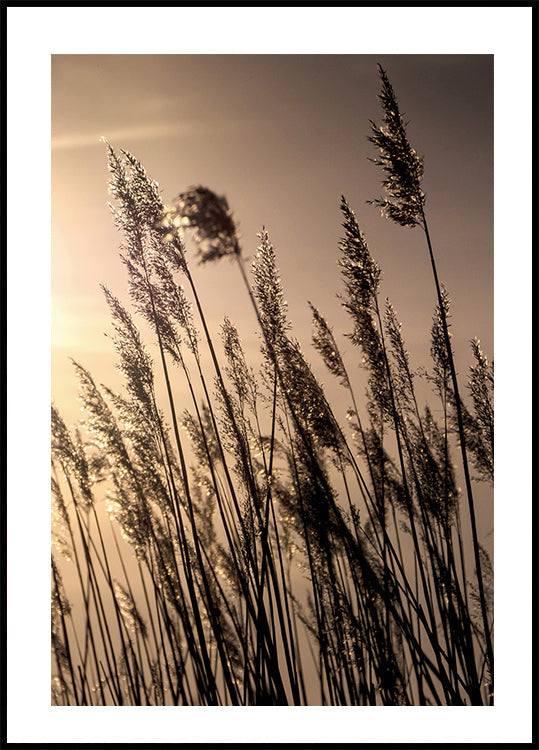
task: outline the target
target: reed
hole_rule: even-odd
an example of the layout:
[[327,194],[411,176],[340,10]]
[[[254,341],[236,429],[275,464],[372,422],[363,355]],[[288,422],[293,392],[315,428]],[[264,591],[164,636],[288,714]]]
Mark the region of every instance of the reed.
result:
[[[421,184],[423,165],[410,144],[387,73],[380,68],[383,125],[370,130],[388,197],[374,201],[392,221],[424,231],[437,299],[431,330],[431,362],[424,372],[436,407],[422,401],[395,309],[380,299],[381,272],[350,205],[341,197],[343,235],[338,249],[343,281],[341,301],[351,321],[350,339],[369,374],[366,391],[361,397],[329,323],[313,304],[313,345],[352,406],[343,425],[293,333],[273,245],[265,227],[251,269],[246,265],[236,223],[226,200],[204,187],[190,188],[165,207],[156,185],[133,155],[107,146],[114,219],[124,238],[122,259],[128,276],[131,310],[103,286],[114,329],[113,340],[125,386],[121,394],[96,384],[87,369],[75,362],[84,412],[82,425],[70,430],[52,406],[54,539],[52,582],[53,703],[64,705],[477,705],[493,702],[492,565],[478,537],[473,490],[475,480],[493,481],[493,369],[474,338],[467,404],[457,376],[449,329],[450,300],[438,277]],[[211,331],[190,259],[190,247],[202,265],[228,259],[234,262],[259,326],[262,360],[250,364],[237,327],[226,318],[219,331]],[[146,348],[137,317],[153,337],[155,361]],[[463,499],[457,485],[461,474],[466,485]]]

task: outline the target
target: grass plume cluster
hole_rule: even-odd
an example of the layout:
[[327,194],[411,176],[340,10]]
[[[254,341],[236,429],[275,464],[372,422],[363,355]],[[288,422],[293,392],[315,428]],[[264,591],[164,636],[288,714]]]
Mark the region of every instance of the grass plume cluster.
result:
[[[341,197],[342,231],[338,258],[343,278],[342,303],[350,319],[349,337],[369,376],[365,394],[358,394],[331,327],[312,303],[313,345],[350,404],[347,423],[342,425],[293,333],[269,231],[262,229],[252,267],[247,269],[235,222],[226,200],[204,187],[192,188],[165,207],[157,186],[134,156],[107,146],[114,218],[124,237],[122,259],[128,275],[131,311],[104,286],[114,329],[114,342],[125,387],[121,394],[97,383],[83,366],[75,362],[84,412],[82,428],[68,429],[54,405],[52,411],[54,542],[52,560],[52,703],[65,705],[477,705],[493,703],[492,565],[478,538],[473,491],[476,480],[493,481],[493,368],[474,339],[466,402],[456,372],[451,339],[449,298],[438,277],[421,184],[423,164],[412,147],[389,78],[380,67],[383,125],[372,124],[371,139],[384,175],[385,198],[374,201],[391,221],[423,231],[437,297],[430,334],[432,360],[427,372],[436,408],[419,403],[417,380],[393,305],[380,299],[381,272],[347,200]],[[237,326],[226,317],[218,333],[209,329],[186,250],[191,242],[202,265],[226,257],[235,264],[258,323],[263,361],[257,368],[248,363]],[[149,355],[137,319],[150,331],[157,357]],[[66,574],[77,599],[76,608],[67,596]],[[160,404],[158,383],[163,383],[165,402]]]

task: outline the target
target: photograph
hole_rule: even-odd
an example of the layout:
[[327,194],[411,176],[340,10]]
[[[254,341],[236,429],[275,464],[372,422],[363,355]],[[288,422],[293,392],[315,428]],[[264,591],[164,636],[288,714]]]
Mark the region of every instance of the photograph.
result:
[[493,56],[247,55],[60,55],[52,57],[52,277],[53,703],[61,705],[338,706],[490,705],[494,700],[493,641]]
[[533,1],[516,6],[390,6],[381,2],[359,7],[6,7],[7,196],[6,702],[0,744],[215,747],[282,746],[391,747],[512,743],[530,747],[537,738],[534,627],[536,612],[533,488],[533,118],[535,91],[532,61]]

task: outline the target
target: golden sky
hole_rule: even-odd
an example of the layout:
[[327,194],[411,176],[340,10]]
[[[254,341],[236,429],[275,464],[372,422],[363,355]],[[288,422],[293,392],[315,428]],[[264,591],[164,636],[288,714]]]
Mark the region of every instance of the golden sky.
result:
[[[265,224],[275,245],[295,333],[306,349],[310,347],[310,312],[306,300],[311,300],[339,333],[351,329],[335,295],[342,290],[337,263],[340,229],[339,200],[342,192],[356,213],[373,253],[383,270],[382,294],[390,297],[402,321],[405,340],[418,365],[428,356],[430,321],[435,299],[426,247],[421,233],[390,225],[367,200],[381,196],[381,171],[367,159],[376,155],[368,140],[369,120],[380,121],[377,61],[387,70],[409,125],[410,140],[425,160],[427,211],[440,274],[453,302],[453,333],[463,372],[469,364],[467,341],[478,335],[489,358],[493,348],[493,57],[485,55],[403,55],[52,55],[52,396],[69,423],[78,417],[77,386],[68,357],[75,358],[92,371],[98,381],[116,387],[112,344],[103,334],[111,330],[100,282],[127,302],[124,268],[118,256],[120,240],[108,208],[106,155],[102,135],[115,147],[131,151],[159,183],[165,203],[190,185],[202,184],[227,197],[241,230],[245,256],[255,253],[258,233]],[[253,323],[234,269],[225,261],[196,271],[207,314],[216,328],[226,313],[235,323],[255,355],[258,347]],[[353,370],[359,354],[340,336]]]
[[[120,389],[121,377],[115,372],[110,317],[100,282],[128,304],[125,268],[118,255],[122,241],[108,207],[106,150],[101,138],[136,155],[159,184],[165,203],[190,186],[202,184],[226,196],[240,226],[243,252],[248,258],[256,252],[257,234],[265,225],[275,246],[294,332],[320,375],[341,422],[349,405],[311,346],[310,299],[334,328],[360,399],[366,385],[359,352],[344,335],[353,329],[336,296],[343,289],[338,264],[341,231],[340,197],[343,193],[356,214],[383,275],[381,297],[389,296],[403,325],[403,335],[412,357],[412,368],[429,366],[430,328],[436,297],[424,234],[390,224],[368,201],[382,196],[382,171],[368,159],[377,155],[368,138],[371,120],[380,122],[378,61],[387,71],[409,125],[409,138],[424,160],[428,220],[441,278],[452,300],[453,335],[464,382],[472,359],[467,342],[477,335],[489,359],[493,348],[493,56],[231,55],[53,55],[52,64],[52,398],[69,424],[82,417],[70,356],[89,369],[97,382]],[[211,331],[216,335],[225,315],[237,325],[251,363],[259,362],[257,326],[235,265],[225,260],[194,269],[195,279]],[[478,515],[482,542],[492,550],[492,492],[486,487]],[[178,410],[192,405],[181,376],[172,376]],[[153,334],[144,337],[148,352],[157,355]],[[158,393],[164,390],[156,367]],[[436,414],[438,402],[433,394],[430,400]]]

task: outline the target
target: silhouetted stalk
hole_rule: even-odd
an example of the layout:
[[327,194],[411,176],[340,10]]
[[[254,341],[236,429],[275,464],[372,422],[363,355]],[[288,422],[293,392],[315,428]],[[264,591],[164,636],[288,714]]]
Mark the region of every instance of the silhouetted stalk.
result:
[[[201,435],[202,438],[218,506],[220,511],[223,527],[239,580],[244,579],[236,556],[236,549],[240,546],[235,527],[227,517],[227,511],[219,488],[219,484],[204,427],[200,411],[191,380],[179,351],[178,351],[184,371],[196,413]],[[204,377],[200,368],[200,364],[197,358],[197,363],[211,416],[214,433],[220,445],[220,451],[223,463],[226,459],[220,440],[219,433],[209,398]],[[232,481],[225,463],[225,471],[228,478],[229,487],[234,491]],[[247,581],[245,591],[248,591],[249,584]],[[242,525],[245,535],[246,531],[244,525]],[[235,534],[234,542],[232,537]],[[240,513],[240,523],[242,521]]]
[[[238,443],[242,448],[241,434],[235,421],[233,408],[224,382],[216,353],[213,344],[201,303],[191,273],[186,265],[184,272],[189,282],[203,327],[206,340],[214,367],[221,389],[226,408],[238,438]],[[248,469],[249,463],[242,449],[242,460],[246,469],[246,474],[249,478],[249,491],[255,502],[258,494],[250,473]],[[238,517],[242,517],[238,506],[237,509]],[[224,459],[223,463],[226,467],[226,462]],[[218,434],[217,428],[215,433]],[[208,396],[208,404],[210,400]]]
[[[444,672],[437,636],[436,622],[432,604],[429,584],[424,567],[415,523],[414,512],[410,491],[408,485],[407,474],[404,461],[404,455],[401,437],[401,427],[395,400],[394,391],[386,349],[377,298],[375,297],[375,308],[380,327],[380,337],[388,386],[388,390],[391,406],[391,411],[394,423],[394,428],[405,496],[412,537],[418,560],[423,593],[431,625],[429,637],[431,639],[440,672]],[[447,700],[449,700],[448,686],[444,679],[443,686]],[[420,500],[420,508],[422,504]]]
[[[96,556],[101,566],[111,594],[114,604],[114,608],[119,635],[131,685],[137,697],[140,698],[138,689],[135,690],[134,681],[128,656],[126,644],[123,633],[121,617],[116,599],[112,578],[105,546],[98,517],[95,509],[95,505],[92,503],[92,509],[101,548],[103,555],[103,560],[101,560],[97,552],[87,524],[85,523],[85,527],[86,535],[96,552]],[[105,623],[107,623],[107,620],[102,602],[100,605]],[[118,554],[122,567],[125,571],[122,558],[118,548]],[[100,587],[96,584],[97,591],[100,591]],[[90,550],[88,546],[88,555],[90,558]],[[94,580],[96,580],[95,573],[93,573]]]
[[[320,472],[318,465],[303,429],[299,421],[286,389],[283,383],[283,376],[276,356],[272,353],[272,360],[281,385],[282,390],[289,410],[299,434],[304,444],[312,466],[316,476],[322,480],[322,487],[325,487],[325,480]],[[264,334],[269,353],[273,350],[272,342],[268,340],[257,303],[252,292],[249,282],[244,269],[241,254],[236,252],[235,257],[250,298],[261,329]],[[333,575],[331,563],[330,565],[330,575]],[[338,512],[333,506],[333,511]],[[331,683],[328,679],[328,687]]]
[[[295,699],[299,702],[298,676],[296,654],[297,633],[292,631],[292,623],[289,605],[289,598],[282,556],[281,546],[271,487],[273,479],[273,468],[277,403],[277,376],[274,372],[271,436],[270,443],[270,458],[269,465],[267,465],[265,451],[262,452],[265,473],[270,483],[267,494],[267,500],[268,506],[271,510],[275,540],[279,565],[279,571],[281,578],[281,584],[280,588],[272,566],[270,565],[282,632],[285,637],[285,647],[288,654],[288,644],[290,644],[290,656],[287,655],[287,662],[290,670],[290,660],[292,664],[295,692]],[[286,620],[286,628],[283,620],[280,590],[283,596]],[[255,416],[260,441],[262,437],[257,413],[255,409]]]
[[[66,512],[66,524],[69,534],[74,557],[75,565],[83,599],[86,617],[85,638],[85,651],[83,659],[83,665],[85,672],[87,667],[88,649],[88,642],[91,646],[96,672],[98,674],[97,652],[90,623],[89,590],[90,583],[89,580],[89,569],[87,572],[88,581],[86,589],[83,579],[82,570],[71,522]],[[75,503],[74,494],[68,477],[66,468],[64,465],[63,469],[72,499]],[[52,466],[57,485],[59,488],[59,483],[55,464],[53,462]],[[105,700],[101,687],[102,699],[105,704]]]
[[[62,627],[63,641],[66,651],[69,672],[71,677],[71,681],[75,700],[75,705],[79,704],[78,691],[74,673],[72,660],[64,613],[64,606],[61,597],[57,568],[51,555],[51,567],[53,575],[54,585],[54,590],[59,603],[58,607],[60,619]],[[62,674],[61,664],[58,652],[55,650],[55,654],[59,671],[63,683],[66,688],[66,684]]]
[[[285,417],[286,425],[290,447],[290,453],[293,471],[293,480],[297,491],[303,529],[303,538],[305,542],[313,595],[313,601],[317,626],[317,630],[320,649],[320,683],[322,699],[322,705],[326,705],[323,681],[323,675],[328,673],[328,669],[326,647],[326,638],[324,633],[321,608],[321,604],[319,600],[319,596],[317,580],[308,529],[300,484],[298,468],[288,419],[288,415],[285,411]],[[325,672],[322,668],[323,665]]]
[[[109,672],[114,676],[115,700],[122,706],[122,697],[118,674],[118,667],[107,621],[103,615],[104,609],[102,603],[99,587],[97,583],[87,542],[80,516],[78,505],[72,483],[68,474],[64,470],[64,476],[66,480],[74,506],[80,539],[83,549],[88,578],[89,588],[88,594],[85,600],[87,604],[87,612],[88,628],[97,665],[97,652],[91,624],[90,607],[90,595],[94,598],[96,608],[95,610],[104,654]],[[84,589],[84,584],[80,578],[81,588]],[[114,669],[111,664],[111,658],[114,665]]]
[[[222,376],[221,371],[210,334],[206,322],[202,307],[191,275],[186,265],[184,270],[189,282],[195,301],[203,327],[206,339],[225,403],[226,408],[237,437],[241,452],[242,460],[249,483],[249,489],[251,496],[255,502],[255,507],[259,507],[256,499],[258,494],[253,481],[248,459],[242,447],[243,443],[240,432],[236,424],[234,413]],[[241,520],[241,513],[234,494],[233,498],[235,502],[237,515]],[[276,655],[273,651],[273,645],[270,650],[272,663],[276,664]],[[222,447],[219,441],[224,466],[226,472],[226,461]],[[278,690],[282,693],[283,688],[279,678],[277,682]],[[214,421],[214,423],[216,435],[220,434]],[[256,559],[250,556],[254,563],[256,571]],[[211,403],[209,397],[207,403]],[[261,609],[264,604],[260,603]]]
[[[459,391],[445,308],[445,300],[441,290],[424,210],[425,198],[421,188],[421,180],[423,173],[423,163],[409,143],[404,124],[393,89],[383,68],[378,66],[382,83],[380,97],[385,117],[384,127],[377,127],[373,122],[370,140],[379,148],[379,157],[376,161],[382,168],[386,175],[383,183],[388,195],[387,199],[374,201],[390,219],[404,226],[421,226],[426,237],[438,300],[442,334],[452,383],[460,445],[470,518],[484,634],[491,671],[493,664],[493,654],[482,573],[473,499],[466,448],[465,432]],[[492,701],[492,684],[490,690]]]
[[[490,669],[491,680],[493,680],[494,672],[494,657],[483,582],[474,504],[466,447],[466,440],[463,422],[461,402],[455,365],[443,300],[426,218],[423,210],[421,210],[422,226],[426,237],[442,321],[444,338],[448,356],[456,410],[460,447],[465,481],[473,543],[474,555],[484,633]],[[490,687],[491,697],[493,694],[493,683]]]
[[[207,611],[216,635],[217,645],[222,659],[221,663],[229,692],[234,705],[237,700],[235,688],[229,670],[224,648],[215,623],[214,607],[209,589],[199,544],[198,536],[189,487],[189,483],[182,445],[179,434],[174,402],[158,321],[151,286],[149,282],[147,266],[143,256],[144,269],[150,298],[153,310],[161,360],[172,417],[172,421],[176,443],[180,460],[182,475],[195,548],[195,553],[197,558],[206,596]],[[187,582],[195,615],[195,622],[199,639],[199,645],[207,670],[207,674],[211,689],[212,701],[217,699],[217,688],[207,652],[197,600],[192,577],[187,544],[183,527],[180,520],[180,529],[186,556],[186,564]]]

